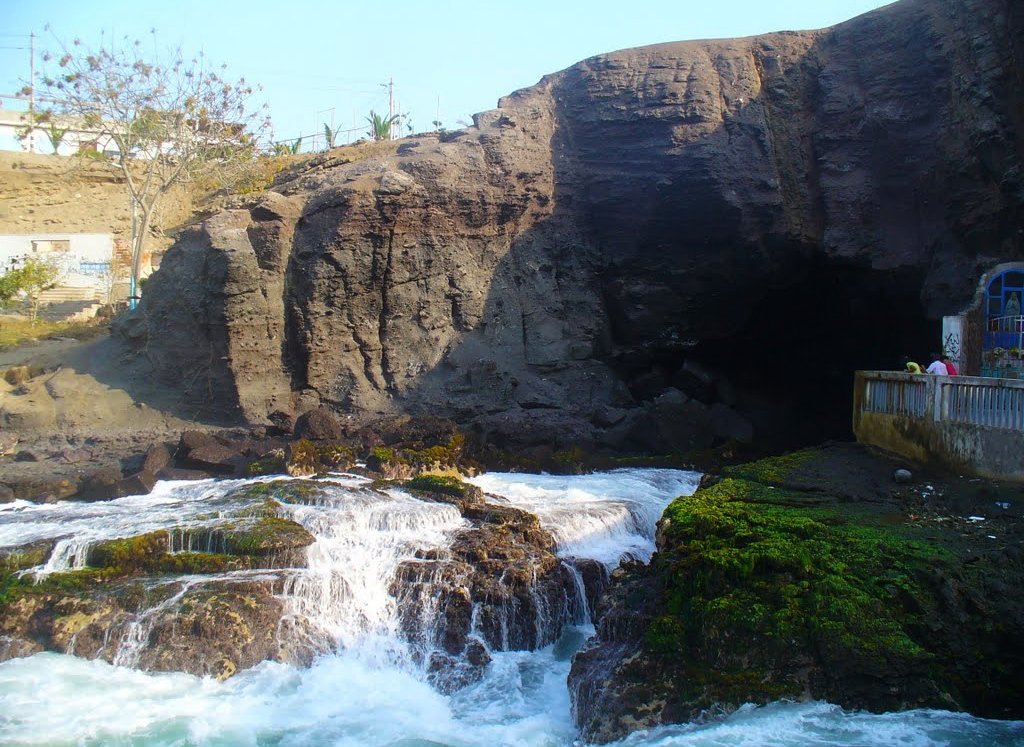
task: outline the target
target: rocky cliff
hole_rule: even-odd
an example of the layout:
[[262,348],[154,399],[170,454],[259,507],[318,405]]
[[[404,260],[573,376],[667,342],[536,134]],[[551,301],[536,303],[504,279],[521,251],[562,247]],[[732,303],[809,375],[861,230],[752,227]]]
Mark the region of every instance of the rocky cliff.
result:
[[660,452],[705,446],[717,439],[800,439],[847,432],[847,398],[853,368],[892,367],[899,354],[933,348],[940,315],[957,311],[971,296],[983,268],[1022,256],[1024,115],[1024,7],[1011,0],[904,0],[830,29],[732,40],[671,43],[595,56],[503,99],[465,130],[405,139],[393,153],[356,160],[339,148],[287,173],[251,208],[220,213],[177,242],[146,290],[140,314],[123,329],[171,383],[210,413],[262,423],[272,410],[302,411],[321,403],[353,415],[400,410],[443,412],[503,443],[600,446]]

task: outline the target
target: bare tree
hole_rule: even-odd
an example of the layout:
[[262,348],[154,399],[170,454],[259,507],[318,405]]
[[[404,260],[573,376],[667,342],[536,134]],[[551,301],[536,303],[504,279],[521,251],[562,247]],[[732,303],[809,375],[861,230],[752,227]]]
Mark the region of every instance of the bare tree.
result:
[[224,184],[253,165],[263,135],[270,130],[265,107],[254,104],[256,90],[242,78],[229,83],[224,66],[212,67],[202,54],[188,59],[180,49],[149,55],[139,41],[124,39],[121,43],[89,48],[77,39],[70,45],[61,45],[60,55],[44,55],[44,60],[56,64],[56,71],[42,80],[48,97],[61,103],[54,104],[55,112],[73,120],[98,143],[97,149],[117,151],[114,155],[95,154],[123,178],[141,218],[132,247],[131,276],[133,291],[138,287],[144,243],[160,199],[177,183],[189,181],[216,167]]

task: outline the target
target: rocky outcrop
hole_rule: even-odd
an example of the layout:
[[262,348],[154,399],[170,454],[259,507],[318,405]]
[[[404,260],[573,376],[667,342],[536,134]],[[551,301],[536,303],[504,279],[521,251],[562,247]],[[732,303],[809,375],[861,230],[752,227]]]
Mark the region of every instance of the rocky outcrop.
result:
[[[446,552],[428,551],[401,566],[392,585],[392,593],[398,600],[405,634],[432,654],[427,668],[431,680],[441,691],[452,692],[480,678],[492,651],[536,650],[557,640],[565,625],[588,622],[587,597],[595,598],[604,587],[604,567],[589,560],[563,560],[554,555],[554,541],[535,516],[515,508],[485,503],[479,489],[451,478],[424,476],[405,482],[406,489],[427,500],[451,501],[472,524],[471,528],[459,532]],[[432,625],[424,625],[433,610],[439,610]]]
[[823,699],[844,707],[879,712],[924,707],[967,711],[985,717],[1020,718],[1024,711],[1019,672],[1024,642],[1024,578],[1019,547],[1022,531],[1019,488],[986,486],[963,478],[897,484],[892,477],[899,464],[854,445],[837,445],[728,468],[692,495],[674,500],[659,523],[656,554],[648,567],[635,563],[618,569],[597,609],[597,633],[575,657],[569,679],[575,716],[586,741],[608,742],[642,728],[725,715],[746,703],[762,704],[781,699]]
[[251,503],[257,496],[242,496],[241,506],[226,514],[223,522],[203,527],[184,527],[91,544],[85,569],[47,575],[40,580],[18,572],[45,564],[55,546],[54,540],[4,550],[0,600],[0,660],[48,650],[95,658],[152,671],[181,671],[224,678],[267,659],[300,663],[315,653],[299,644],[302,638],[277,636],[283,611],[279,580],[269,575],[261,578],[223,577],[226,572],[246,569],[303,567],[306,548],[315,539],[298,524],[276,516],[272,503]]
[[[211,511],[177,527],[89,544],[84,568],[34,577],[56,551],[57,539],[0,549],[0,660],[52,650],[152,671],[181,671],[224,678],[267,659],[307,665],[314,656],[334,650],[337,641],[295,602],[296,577],[307,564],[307,548],[316,540],[302,525],[281,516],[289,505],[309,506],[325,500],[325,482],[281,479],[244,483],[211,500]],[[451,693],[479,679],[492,651],[535,650],[556,640],[566,624],[582,623],[605,582],[603,565],[586,561],[563,561],[554,554],[554,541],[535,516],[513,508],[487,503],[479,489],[450,476],[420,475],[406,482],[377,481],[363,490],[400,488],[425,501],[451,503],[468,521],[447,548],[424,548],[398,567],[387,590],[396,600],[401,632],[433,686]],[[189,434],[181,440],[202,447],[203,439]],[[376,496],[386,502],[393,498],[381,492]]]
[[[365,155],[368,145],[317,156],[289,171],[251,208],[220,213],[178,241],[149,285],[138,318],[123,327],[169,380],[205,411],[260,423],[274,412],[299,414],[319,405],[352,415],[399,410],[442,412],[504,443],[600,446],[669,452],[729,439],[800,439],[830,430],[847,434],[846,402],[852,368],[890,367],[908,344],[933,345],[938,315],[957,311],[972,295],[981,270],[1000,260],[1020,258],[1024,173],[1021,168],[1024,10],[1011,0],[902,1],[830,29],[729,40],[662,44],[593,57],[503,99],[467,129],[404,139],[387,155]],[[826,405],[807,412],[808,397]]]
[[[67,574],[5,606],[0,621],[0,630],[4,643],[0,657],[5,659],[46,650],[64,652],[85,658],[96,658],[149,671],[181,671],[223,679],[268,659],[298,663],[310,655],[290,649],[276,634],[283,606],[272,585],[269,581],[211,581],[193,589],[177,584],[148,589],[140,584],[123,583],[107,584],[93,592],[82,574]],[[167,594],[171,603],[160,605],[158,596]],[[130,635],[134,627],[144,636],[138,639]]]

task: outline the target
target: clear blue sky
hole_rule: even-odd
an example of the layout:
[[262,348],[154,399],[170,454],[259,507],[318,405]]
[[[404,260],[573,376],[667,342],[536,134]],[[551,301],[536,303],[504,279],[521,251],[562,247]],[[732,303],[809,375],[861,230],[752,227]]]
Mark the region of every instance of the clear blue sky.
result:
[[[369,109],[387,112],[387,90],[380,85],[393,77],[401,110],[408,113],[417,131],[429,130],[436,116],[450,129],[475,112],[495,107],[498,98],[589,56],[608,51],[668,41],[745,36],[780,30],[812,29],[832,25],[886,4],[877,0],[700,0],[617,0],[518,0],[510,3],[481,0],[393,0],[389,3],[288,1],[186,0],[141,3],[136,0],[1,0],[3,23],[0,28],[0,94],[14,94],[29,78],[28,34],[37,33],[37,48],[53,47],[53,35],[65,40],[78,37],[91,46],[99,43],[102,33],[148,39],[153,27],[162,46],[181,46],[188,54],[202,49],[210,60],[228,63],[230,73],[262,85],[279,140],[320,131],[325,121],[339,128],[362,126]],[[20,108],[17,103],[2,99],[4,108]]]

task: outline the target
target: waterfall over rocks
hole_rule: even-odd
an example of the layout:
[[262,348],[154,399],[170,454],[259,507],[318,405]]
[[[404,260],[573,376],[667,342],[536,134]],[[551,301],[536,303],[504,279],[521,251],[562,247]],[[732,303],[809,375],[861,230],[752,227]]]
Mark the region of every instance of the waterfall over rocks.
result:
[[[0,666],[0,741],[6,744],[275,745],[324,744],[568,747],[577,738],[566,681],[573,654],[594,630],[588,618],[609,571],[622,558],[644,560],[653,548],[654,520],[673,497],[695,490],[697,474],[667,470],[623,470],[579,477],[486,474],[472,480],[489,493],[453,500],[376,486],[357,476],[335,476],[321,480],[262,480],[161,484],[152,495],[97,504],[7,505],[0,508],[0,556],[31,586],[9,585],[0,631]],[[852,717],[827,704],[811,703],[740,712],[721,725],[671,727],[632,737],[630,745],[735,744],[740,736],[772,735],[779,745],[848,743],[846,735],[857,734],[857,743],[880,747],[897,739],[928,743],[941,736],[948,744],[1012,744],[1021,727],[937,712]],[[74,570],[80,558],[109,565]],[[136,563],[137,574],[101,579],[121,572]],[[198,678],[173,669],[212,675]],[[39,651],[42,646],[74,656]]]
[[[309,665],[317,656],[342,652],[371,668],[397,667],[449,694],[480,680],[497,651],[535,651],[556,642],[568,626],[586,625],[609,570],[620,558],[649,556],[655,519],[670,498],[693,487],[690,473],[651,470],[631,476],[575,478],[592,488],[559,487],[556,478],[484,475],[477,482],[498,495],[485,497],[471,485],[460,498],[378,486],[354,474],[318,480],[267,479],[162,484],[150,495],[95,504],[13,505],[0,513],[0,542],[8,545],[8,565],[16,564],[20,604],[0,622],[5,658],[49,649],[146,670],[211,674],[222,680],[263,660]],[[614,483],[632,498],[615,497],[605,489]]]

